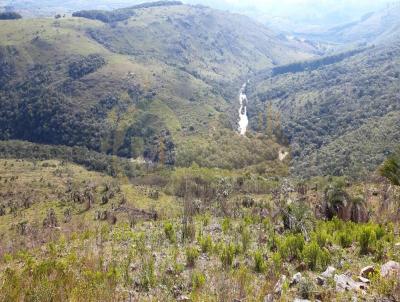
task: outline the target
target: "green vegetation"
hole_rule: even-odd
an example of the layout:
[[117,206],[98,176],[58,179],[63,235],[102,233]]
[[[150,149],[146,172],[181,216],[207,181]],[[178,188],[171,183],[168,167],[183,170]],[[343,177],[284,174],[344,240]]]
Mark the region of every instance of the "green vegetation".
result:
[[257,75],[254,81],[250,82],[248,97],[257,105],[249,107],[249,112],[252,129],[259,131],[257,120],[258,114],[267,112],[270,107],[280,113],[280,123],[291,145],[295,174],[304,177],[323,175],[347,175],[355,178],[367,175],[381,164],[388,154],[393,153],[400,139],[398,122],[400,114],[398,99],[398,86],[399,72],[398,59],[400,55],[399,43],[393,42],[358,51],[352,51],[350,56],[336,62],[326,57],[333,64],[326,65],[323,58],[292,66],[282,67],[286,73],[270,77],[266,71],[265,76]]
[[115,22],[127,20],[131,17],[136,15],[135,11],[139,9],[143,9],[147,8],[168,6],[173,5],[182,5],[182,2],[178,1],[156,1],[158,2],[145,3],[137,5],[127,8],[120,9],[113,11],[91,10],[74,12],[73,15],[75,17],[82,17],[90,19],[99,20],[106,23],[110,23]]
[[19,13],[13,12],[0,12],[0,20],[14,20],[21,19],[22,17]]
[[[344,52],[314,59],[313,45],[275,35],[262,25],[246,17],[201,6],[189,6],[176,1],[159,1],[111,11],[80,11],[69,17],[0,21],[0,301],[293,301],[297,298],[324,301],[347,301],[354,298],[371,301],[400,301],[399,219],[400,215],[399,154],[394,151],[399,141],[399,45],[394,41],[372,47],[349,48]],[[244,137],[237,133],[238,91],[246,79],[250,128]]]
[[380,168],[380,174],[388,179],[392,184],[396,186],[400,186],[400,150],[398,150],[396,154],[388,158],[383,164]]

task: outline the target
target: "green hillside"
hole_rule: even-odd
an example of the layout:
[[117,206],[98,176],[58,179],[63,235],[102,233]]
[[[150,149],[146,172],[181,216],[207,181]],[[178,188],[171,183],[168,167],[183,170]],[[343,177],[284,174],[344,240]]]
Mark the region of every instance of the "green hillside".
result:
[[325,174],[332,175],[346,175],[361,176],[364,172],[373,170],[382,162],[386,155],[391,153],[399,140],[399,108],[400,43],[394,42],[389,45],[385,44],[366,49],[338,61],[318,59],[318,61],[287,66],[279,69],[276,75],[259,75],[257,80],[252,83],[252,95],[250,99],[257,104],[249,108],[253,128],[257,129],[259,112],[265,112],[267,104],[271,103],[281,113],[284,132],[290,141],[295,162],[294,167],[296,173],[304,176]]
[[[203,146],[212,136],[223,137],[219,132],[224,130],[232,140],[225,139],[224,144],[235,144],[235,137],[238,104],[237,97],[238,91],[249,73],[269,67],[311,57],[312,51],[279,39],[272,32],[248,18],[202,7],[170,4],[166,6],[161,4],[135,7],[134,12],[122,21],[109,23],[85,18],[31,19],[12,21],[1,21],[0,38],[0,98],[2,110],[0,114],[0,139],[18,139],[40,143],[87,147],[92,150],[130,158],[143,157],[152,161],[163,161],[168,164],[173,164],[183,158],[178,164],[187,165],[195,162],[224,167],[243,165],[227,161],[223,163],[210,152],[203,152],[199,161],[194,155],[176,156],[185,153],[188,147]],[[243,162],[260,163],[246,157]],[[257,139],[248,139],[245,145]]]

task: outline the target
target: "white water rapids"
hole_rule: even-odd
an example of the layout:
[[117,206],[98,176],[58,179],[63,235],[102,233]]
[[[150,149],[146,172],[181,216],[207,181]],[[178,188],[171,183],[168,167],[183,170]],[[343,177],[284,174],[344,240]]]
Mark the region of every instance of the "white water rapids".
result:
[[248,122],[247,109],[247,104],[248,102],[247,97],[245,93],[246,85],[247,87],[247,81],[242,87],[240,90],[239,99],[240,104],[239,113],[239,125],[238,130],[240,134],[244,136],[246,133],[249,121]]

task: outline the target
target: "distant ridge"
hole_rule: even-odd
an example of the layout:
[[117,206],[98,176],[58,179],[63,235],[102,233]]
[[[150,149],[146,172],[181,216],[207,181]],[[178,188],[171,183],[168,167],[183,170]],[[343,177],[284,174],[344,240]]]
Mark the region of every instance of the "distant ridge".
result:
[[71,15],[74,17],[81,17],[89,19],[103,21],[101,22],[108,23],[117,22],[126,20],[135,15],[135,10],[139,9],[155,7],[166,6],[183,5],[182,1],[158,1],[152,2],[144,3],[125,8],[118,9],[110,11],[102,10],[84,10],[75,12]]

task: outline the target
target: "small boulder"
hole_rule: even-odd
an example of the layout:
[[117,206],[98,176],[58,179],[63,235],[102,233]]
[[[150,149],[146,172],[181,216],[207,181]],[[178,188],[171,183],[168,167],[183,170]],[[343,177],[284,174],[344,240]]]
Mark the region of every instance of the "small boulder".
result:
[[381,266],[381,276],[385,278],[391,276],[391,275],[400,274],[400,263],[394,261],[390,261],[385,264]]
[[297,284],[301,281],[302,277],[302,274],[299,272],[295,274],[292,278],[291,283],[290,281],[290,286],[292,286]]
[[368,289],[368,287],[365,283],[359,282],[354,281],[353,279],[345,274],[337,275],[337,273],[334,277],[334,279],[336,283],[336,287],[337,291],[341,292],[348,291],[361,291],[363,292]]
[[274,293],[278,295],[282,295],[281,294],[283,287],[283,286],[286,281],[287,277],[284,275],[282,275],[276,284],[274,288]]
[[326,280],[325,278],[321,276],[317,276],[316,279],[316,283],[320,286],[324,285],[326,281]]
[[271,294],[267,294],[269,295],[265,296],[263,302],[274,302],[273,295]]
[[370,274],[375,272],[375,270],[374,266],[367,266],[363,268],[360,272],[360,276],[366,278],[368,278]]
[[333,266],[330,266],[320,275],[324,278],[332,278],[336,270]]
[[358,281],[368,284],[370,283],[370,280],[361,276],[358,276]]
[[192,300],[187,296],[183,295],[179,297],[178,297],[177,301],[182,302],[188,302]]

